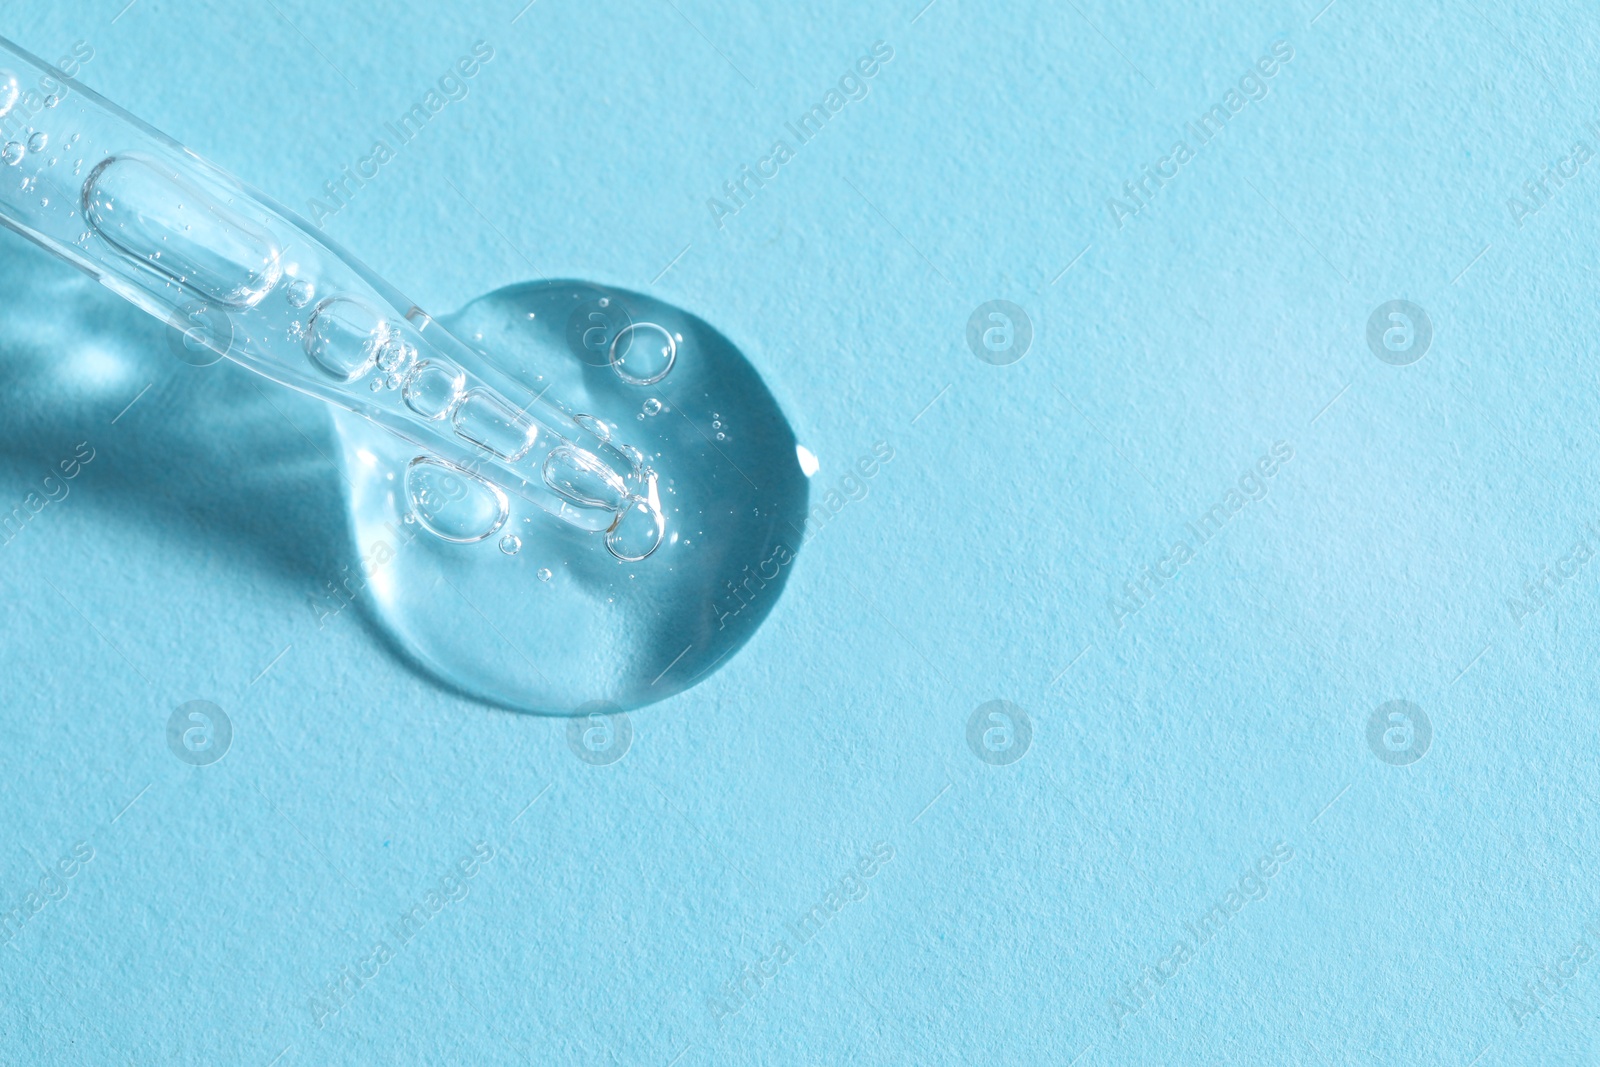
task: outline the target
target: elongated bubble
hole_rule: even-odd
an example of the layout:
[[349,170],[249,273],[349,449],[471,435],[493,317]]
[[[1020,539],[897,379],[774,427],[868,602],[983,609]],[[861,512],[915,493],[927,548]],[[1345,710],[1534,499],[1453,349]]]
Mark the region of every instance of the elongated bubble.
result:
[[537,427],[522,414],[510,408],[486,390],[475,390],[466,394],[465,398],[454,408],[453,425],[460,436],[489,451],[504,461],[513,462],[526,455],[537,435]]
[[621,509],[627,498],[627,490],[621,478],[597,456],[585,450],[569,445],[562,445],[552,450],[543,464],[543,476],[547,486],[567,500],[582,507],[602,508],[614,511]]
[[83,186],[83,214],[95,232],[124,254],[227,308],[251,308],[269,293],[282,277],[281,249],[268,232],[162,168],[159,164],[134,155],[110,157],[96,166]]

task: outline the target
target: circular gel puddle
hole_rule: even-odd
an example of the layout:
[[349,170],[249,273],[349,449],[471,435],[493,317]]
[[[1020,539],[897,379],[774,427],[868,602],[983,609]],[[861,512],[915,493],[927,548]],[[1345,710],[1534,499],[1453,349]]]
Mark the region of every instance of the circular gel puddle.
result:
[[[809,496],[793,430],[756,371],[728,339],[692,314],[639,294],[570,280],[515,285],[480,298],[441,324],[535,393],[544,391],[608,427],[617,441],[637,449],[657,473],[666,536],[647,559],[624,563],[606,549],[604,534],[577,529],[514,495],[498,537],[456,544],[429,534],[408,507],[405,479],[418,449],[337,408],[355,543],[379,621],[401,649],[454,689],[504,706],[549,714],[572,714],[598,700],[632,709],[682,692],[730,660],[776,604],[798,552]],[[637,367],[613,368],[613,344],[624,330],[623,345],[632,336],[671,337],[672,359],[665,377],[645,385]]]

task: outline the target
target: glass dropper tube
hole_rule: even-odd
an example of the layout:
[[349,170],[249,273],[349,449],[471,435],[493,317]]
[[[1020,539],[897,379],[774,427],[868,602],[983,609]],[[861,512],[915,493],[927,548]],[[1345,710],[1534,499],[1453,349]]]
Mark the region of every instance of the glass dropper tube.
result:
[[569,524],[599,534],[616,557],[633,562],[652,554],[666,525],[657,495],[657,477],[642,455],[543,393],[534,393],[464,344],[365,266],[282,206],[0,37],[0,222],[88,273],[120,296],[260,375],[353,412],[425,450],[407,471],[418,520],[448,541],[478,540],[472,519],[451,511],[473,495],[429,488],[428,477],[446,485],[452,477],[521,497]]

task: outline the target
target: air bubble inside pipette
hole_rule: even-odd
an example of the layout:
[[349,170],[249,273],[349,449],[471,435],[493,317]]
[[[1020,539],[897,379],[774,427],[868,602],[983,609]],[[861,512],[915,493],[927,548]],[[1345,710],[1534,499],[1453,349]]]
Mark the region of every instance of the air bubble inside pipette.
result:
[[466,375],[460,368],[439,361],[427,360],[416,364],[404,383],[404,398],[410,409],[425,419],[435,420],[444,418],[464,393]]
[[154,162],[134,156],[110,157],[95,167],[82,189],[83,214],[95,232],[124,254],[225,307],[244,310],[260,302],[282,277],[282,252],[270,234],[215,199],[179,179]]
[[378,313],[357,300],[343,297],[331,297],[319,303],[306,329],[305,350],[312,363],[337,382],[346,383],[361,377],[376,361],[379,348],[389,340],[390,327]]

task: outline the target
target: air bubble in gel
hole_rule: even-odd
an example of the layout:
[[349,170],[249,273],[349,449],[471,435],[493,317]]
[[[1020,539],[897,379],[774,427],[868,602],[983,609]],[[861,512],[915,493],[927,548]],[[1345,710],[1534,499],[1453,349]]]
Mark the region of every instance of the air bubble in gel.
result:
[[458,435],[509,462],[515,462],[528,452],[537,434],[537,427],[523,415],[510,408],[487,390],[472,390],[456,407],[453,414],[453,424]]
[[379,349],[377,357],[378,366],[387,373],[401,372],[414,356],[416,352],[402,340],[398,338],[391,338]]
[[6,143],[0,151],[0,158],[8,165],[17,165],[22,161],[25,155],[25,148],[21,142],[12,141]]
[[379,314],[359,301],[344,297],[331,297],[321,302],[311,316],[304,343],[306,354],[313,364],[339,382],[351,382],[363,375],[375,362],[378,349],[389,337],[389,325]]
[[597,456],[585,450],[569,445],[561,445],[550,452],[543,465],[543,477],[547,486],[573,504],[583,507],[619,510],[627,499],[627,490],[621,478]]
[[665,522],[663,514],[643,499],[630,500],[606,534],[606,545],[613,555],[625,562],[641,562],[654,552],[663,538]]
[[460,398],[465,386],[465,373],[454,365],[438,360],[426,360],[414,365],[404,384],[404,399],[411,410],[426,419],[435,420],[444,418]]
[[139,156],[109,157],[94,168],[83,187],[82,208],[92,229],[119,251],[228,308],[251,308],[276,286],[282,275],[281,250],[271,235],[216,200]]
[[503,527],[509,512],[509,502],[505,493],[498,487],[454,464],[426,457],[417,457],[406,467],[405,486],[409,505],[418,522],[431,533],[449,542],[465,544],[484,540]]
[[613,370],[624,381],[634,385],[650,385],[662,381],[672,368],[677,355],[676,340],[666,329],[654,323],[645,322],[628,325],[618,332],[610,347],[609,358]]
[[581,413],[574,416],[574,421],[603,442],[608,442],[611,437],[611,428],[602,420],[592,415]]

